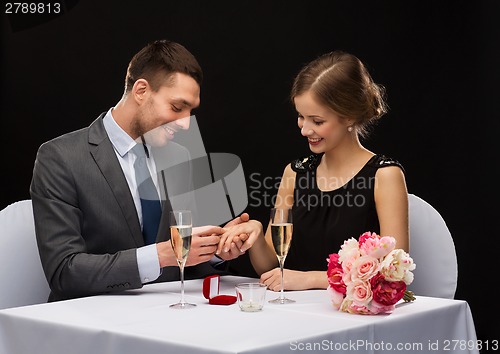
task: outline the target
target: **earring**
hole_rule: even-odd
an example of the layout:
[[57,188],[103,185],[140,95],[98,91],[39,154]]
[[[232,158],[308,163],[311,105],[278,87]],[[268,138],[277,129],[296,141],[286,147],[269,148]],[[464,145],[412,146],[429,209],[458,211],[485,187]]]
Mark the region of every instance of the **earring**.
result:
[[347,128],[348,132],[352,132],[353,131],[353,127],[351,126],[350,126]]

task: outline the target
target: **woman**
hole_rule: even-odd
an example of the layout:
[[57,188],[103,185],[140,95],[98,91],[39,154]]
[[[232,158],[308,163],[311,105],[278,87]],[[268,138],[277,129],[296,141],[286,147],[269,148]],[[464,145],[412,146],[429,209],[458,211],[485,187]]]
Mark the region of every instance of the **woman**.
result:
[[[362,62],[352,54],[336,51],[321,56],[304,67],[295,78],[290,96],[298,113],[298,125],[302,134],[308,141],[312,154],[294,161],[285,168],[274,207],[293,207],[294,232],[290,248],[285,264],[284,287],[288,290],[300,290],[327,287],[327,255],[338,251],[345,240],[352,237],[357,238],[366,231],[395,237],[397,247],[409,251],[408,195],[402,166],[394,160],[367,150],[360,142],[360,137],[366,137],[370,125],[386,113],[383,87],[375,84]],[[233,239],[242,233],[248,233],[248,239],[243,243],[242,251],[249,249],[252,265],[270,290],[279,291],[281,284],[281,277],[277,259],[273,249],[269,226],[264,238],[262,226],[257,220],[231,228],[221,239],[219,251],[229,247]]]

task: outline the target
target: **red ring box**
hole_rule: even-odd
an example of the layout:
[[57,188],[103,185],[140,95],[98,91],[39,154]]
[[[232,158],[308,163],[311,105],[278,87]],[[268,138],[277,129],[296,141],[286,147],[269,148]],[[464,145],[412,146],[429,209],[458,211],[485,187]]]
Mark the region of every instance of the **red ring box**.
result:
[[209,300],[209,304],[216,305],[229,305],[235,303],[237,299],[236,296],[226,295],[219,295],[220,281],[220,275],[213,275],[205,278],[203,282],[203,296]]

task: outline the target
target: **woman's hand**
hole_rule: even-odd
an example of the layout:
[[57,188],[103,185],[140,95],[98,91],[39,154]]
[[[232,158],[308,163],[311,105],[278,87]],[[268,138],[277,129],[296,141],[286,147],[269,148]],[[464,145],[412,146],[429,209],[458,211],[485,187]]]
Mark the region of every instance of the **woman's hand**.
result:
[[[316,271],[308,271],[308,272],[284,269],[284,290],[301,290],[326,288],[328,284],[327,279],[326,272]],[[260,278],[260,282],[267,285],[269,290],[276,291],[281,291],[281,275],[280,268],[278,267],[262,274]]]
[[220,257],[230,250],[231,250],[233,242],[239,249],[241,254],[250,248],[261,235],[263,236],[263,228],[261,222],[254,220],[248,220],[248,221],[240,223],[236,225],[224,228],[224,232],[221,237],[216,253]]

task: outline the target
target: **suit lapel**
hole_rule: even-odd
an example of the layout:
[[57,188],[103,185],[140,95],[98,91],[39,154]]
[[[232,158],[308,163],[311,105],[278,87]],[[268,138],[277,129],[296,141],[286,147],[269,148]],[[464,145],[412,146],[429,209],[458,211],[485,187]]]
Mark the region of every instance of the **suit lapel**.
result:
[[89,138],[90,152],[112,191],[119,206],[128,225],[137,247],[144,246],[144,242],[134,202],[125,177],[122,171],[120,164],[117,159],[112,145],[105,130],[102,120],[106,113],[102,113],[89,127]]

